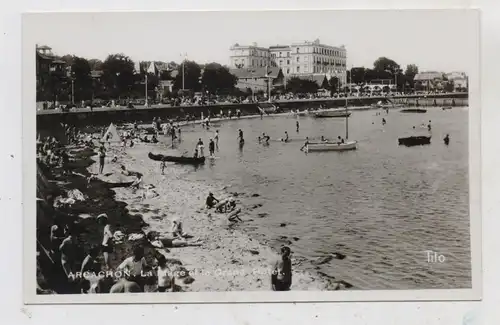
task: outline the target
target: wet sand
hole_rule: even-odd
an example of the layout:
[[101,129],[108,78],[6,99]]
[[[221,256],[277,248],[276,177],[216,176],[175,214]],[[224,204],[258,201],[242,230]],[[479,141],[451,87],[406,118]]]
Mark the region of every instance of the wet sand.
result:
[[[171,248],[166,257],[177,259],[189,270],[195,281],[183,290],[188,291],[218,291],[271,290],[270,280],[271,264],[279,257],[271,248],[262,245],[238,230],[232,228],[225,215],[210,211],[211,218],[204,206],[206,196],[211,190],[217,198],[229,197],[222,187],[212,187],[207,184],[188,181],[181,177],[185,171],[181,168],[172,168],[167,164],[165,175],[161,175],[159,163],[139,154],[144,152],[144,148],[137,148],[137,146],[153,146],[148,144],[138,144],[133,148],[122,149],[117,145],[108,148],[107,162],[103,176],[98,176],[104,181],[125,181],[124,176],[119,174],[120,164],[125,165],[128,170],[144,174],[142,185],[151,184],[160,196],[144,200],[141,189],[135,193],[129,188],[115,188],[116,200],[124,202],[129,212],[141,217],[149,225],[142,229],[146,232],[152,230],[165,234],[170,230],[171,220],[175,217],[183,222],[184,231],[203,242],[202,246],[192,247]],[[300,262],[295,262],[292,255],[294,270],[292,290],[319,290],[340,288],[342,284],[336,285],[332,279],[323,279],[318,275],[300,271]],[[250,217],[243,209],[241,216],[243,222]],[[98,164],[94,164],[88,170],[96,174]],[[115,164],[109,161],[114,155],[119,159]],[[241,203],[246,197],[237,196],[237,202]]]

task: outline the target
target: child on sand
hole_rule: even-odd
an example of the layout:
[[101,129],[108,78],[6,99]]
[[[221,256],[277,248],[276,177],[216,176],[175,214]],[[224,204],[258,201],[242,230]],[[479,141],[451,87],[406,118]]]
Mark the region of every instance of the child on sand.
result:
[[166,167],[166,161],[163,159],[161,162],[160,167],[162,176],[163,174],[164,176],[164,171]]

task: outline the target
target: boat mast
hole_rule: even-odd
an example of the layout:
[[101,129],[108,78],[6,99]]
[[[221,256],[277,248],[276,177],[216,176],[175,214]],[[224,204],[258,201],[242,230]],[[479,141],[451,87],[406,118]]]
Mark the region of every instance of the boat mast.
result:
[[[346,94],[345,112],[346,120],[346,134],[345,136],[347,141],[348,137],[348,108],[347,110],[348,104],[348,96],[349,94]],[[347,71],[346,69],[346,81],[348,81]],[[349,86],[349,92],[350,94],[351,89],[350,84],[348,84]],[[352,80],[352,75],[351,78]]]

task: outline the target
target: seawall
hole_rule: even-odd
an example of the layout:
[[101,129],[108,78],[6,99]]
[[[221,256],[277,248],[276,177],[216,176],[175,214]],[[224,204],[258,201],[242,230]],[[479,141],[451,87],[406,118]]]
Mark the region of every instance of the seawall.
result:
[[[155,117],[161,117],[162,120],[182,118],[187,114],[194,115],[199,118],[201,114],[207,116],[209,111],[213,114],[219,114],[221,110],[226,114],[230,109],[233,113],[240,108],[242,115],[259,114],[258,103],[248,103],[246,104],[226,104],[203,106],[177,106],[159,105],[145,108],[139,107],[131,109],[127,108],[99,108],[92,111],[88,109],[82,109],[75,111],[65,112],[50,110],[37,112],[37,129],[41,130],[54,127],[60,123],[65,123],[76,126],[99,125],[107,125],[111,123],[149,122]],[[468,106],[468,93],[455,93],[453,94],[437,94],[424,97],[415,95],[409,96],[397,96],[389,99],[397,104],[403,103],[411,106],[415,105],[417,100],[420,106],[451,106],[454,100],[456,106]],[[284,111],[311,108],[318,108],[322,105],[332,108],[345,106],[346,98],[330,98],[326,99],[314,99],[272,102]],[[353,97],[348,100],[349,106],[368,106],[383,100],[387,97]]]

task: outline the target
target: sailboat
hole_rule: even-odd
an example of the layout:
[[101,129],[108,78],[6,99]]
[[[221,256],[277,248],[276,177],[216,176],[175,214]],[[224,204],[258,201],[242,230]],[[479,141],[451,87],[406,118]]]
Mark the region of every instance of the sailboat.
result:
[[357,141],[348,141],[348,119],[350,114],[348,111],[348,96],[346,96],[345,111],[344,115],[346,120],[345,127],[346,125],[345,132],[345,139],[344,143],[338,142],[332,142],[328,141],[320,142],[309,143],[306,147],[306,152],[323,151],[340,151],[357,150]]

